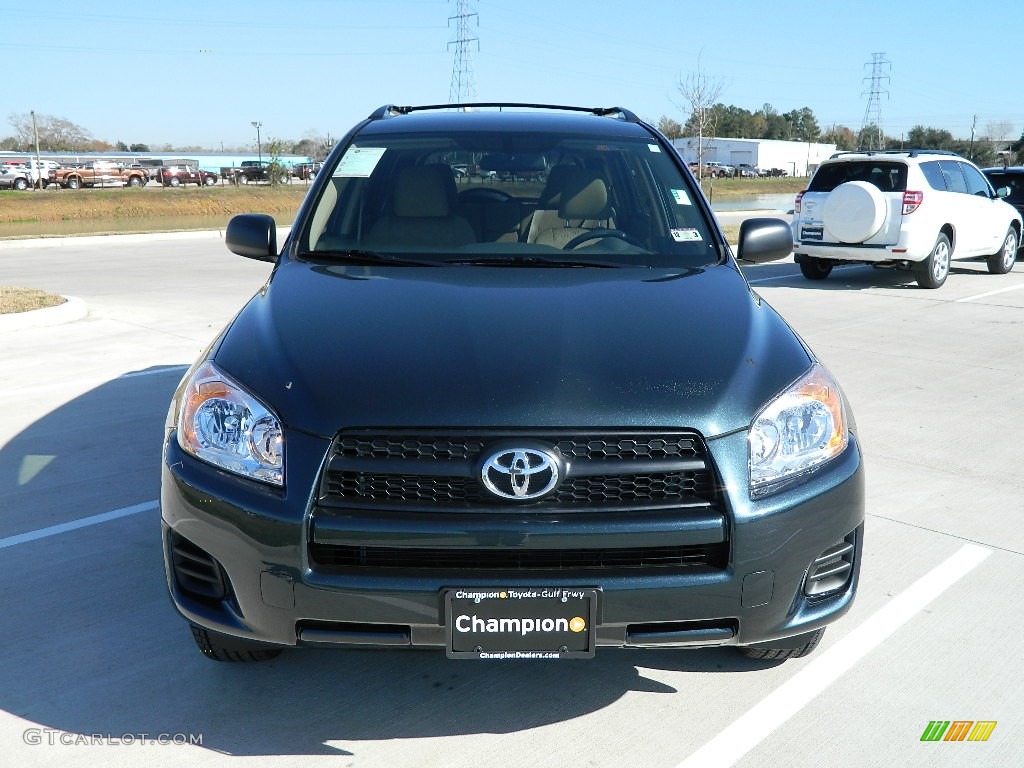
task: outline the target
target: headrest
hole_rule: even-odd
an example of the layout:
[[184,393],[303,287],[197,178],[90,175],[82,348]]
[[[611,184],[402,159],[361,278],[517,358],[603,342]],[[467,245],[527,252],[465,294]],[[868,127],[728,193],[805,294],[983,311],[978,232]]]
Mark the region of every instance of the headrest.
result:
[[607,185],[598,173],[584,169],[574,169],[568,176],[563,187],[559,210],[559,218],[566,219],[598,220],[609,218],[610,212]]
[[454,178],[450,167],[443,164],[429,164],[404,168],[396,175],[393,196],[393,215],[403,217],[446,217],[451,215],[456,195]]

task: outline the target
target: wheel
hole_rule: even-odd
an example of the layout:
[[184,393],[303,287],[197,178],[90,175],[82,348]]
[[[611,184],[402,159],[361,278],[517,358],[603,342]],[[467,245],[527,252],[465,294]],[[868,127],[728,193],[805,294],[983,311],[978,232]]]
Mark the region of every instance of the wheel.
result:
[[247,176],[243,174],[242,174],[237,177],[238,181],[239,184],[246,185],[250,182]]
[[128,181],[128,187],[139,187],[143,186],[142,178],[138,176],[131,176]]
[[281,654],[281,649],[266,646],[214,633],[196,625],[190,624],[194,641],[203,655],[212,660],[223,662],[254,662],[270,660]]
[[810,280],[823,280],[827,278],[833,269],[833,264],[827,260],[818,258],[808,257],[802,260],[799,265],[802,273],[804,277]]
[[178,177],[174,176],[169,179],[169,186],[175,187],[180,186],[181,182]]
[[792,639],[800,644],[795,647],[783,648],[741,647],[740,652],[745,656],[752,659],[779,660],[804,657],[813,652],[824,636],[825,628]]
[[1000,250],[987,257],[987,264],[989,272],[993,274],[1006,274],[1011,270],[1016,260],[1017,249],[1019,244],[1016,231],[1011,227],[1008,231],[1004,239]]
[[642,242],[632,235],[620,230],[608,229],[595,229],[589,232],[586,232],[572,239],[563,246],[562,250],[572,250],[589,241],[607,238],[618,239],[640,248],[645,249],[646,247]]
[[66,187],[72,190],[76,190],[80,188],[80,180],[76,177],[69,177],[66,182]]
[[19,178],[14,180],[14,189],[21,191],[27,190],[29,185],[27,179]]
[[942,286],[948,277],[952,253],[951,246],[948,236],[944,234],[940,234],[932,251],[928,257],[917,265],[914,270],[918,284],[923,288],[936,289]]
[[205,176],[203,183],[207,186],[211,186],[216,185],[217,181],[216,177],[212,176]]

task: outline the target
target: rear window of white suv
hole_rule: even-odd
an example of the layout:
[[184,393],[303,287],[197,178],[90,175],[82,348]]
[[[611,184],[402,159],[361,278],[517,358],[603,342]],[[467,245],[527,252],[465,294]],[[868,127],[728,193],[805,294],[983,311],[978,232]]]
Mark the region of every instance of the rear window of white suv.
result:
[[813,192],[830,192],[843,183],[854,181],[863,181],[871,183],[883,192],[894,191],[902,192],[906,190],[907,178],[907,166],[901,162],[881,161],[850,161],[823,164],[814,175],[807,190]]

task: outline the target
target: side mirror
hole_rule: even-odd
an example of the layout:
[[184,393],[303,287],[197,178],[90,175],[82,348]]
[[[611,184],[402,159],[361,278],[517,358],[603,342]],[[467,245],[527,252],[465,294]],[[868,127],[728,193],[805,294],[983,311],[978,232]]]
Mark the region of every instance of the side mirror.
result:
[[262,214],[241,214],[231,218],[226,229],[225,242],[229,250],[238,255],[253,259],[274,262],[278,255],[275,220],[270,216]]
[[773,261],[785,258],[793,252],[792,232],[789,224],[780,219],[770,218],[752,218],[741,222],[737,255],[739,260],[757,263]]
[[1004,199],[1010,196],[1012,191],[1010,187],[1006,186],[999,188],[995,190],[995,194],[997,198]]

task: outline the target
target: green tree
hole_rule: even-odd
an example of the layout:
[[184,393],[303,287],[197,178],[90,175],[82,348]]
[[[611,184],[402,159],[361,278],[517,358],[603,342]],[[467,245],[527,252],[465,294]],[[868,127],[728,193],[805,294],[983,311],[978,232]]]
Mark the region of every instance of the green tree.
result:
[[282,161],[281,156],[284,152],[286,144],[283,140],[268,137],[267,141],[263,145],[264,152],[269,157],[268,170],[268,180],[272,186],[282,183],[287,183],[290,178],[290,170]]

